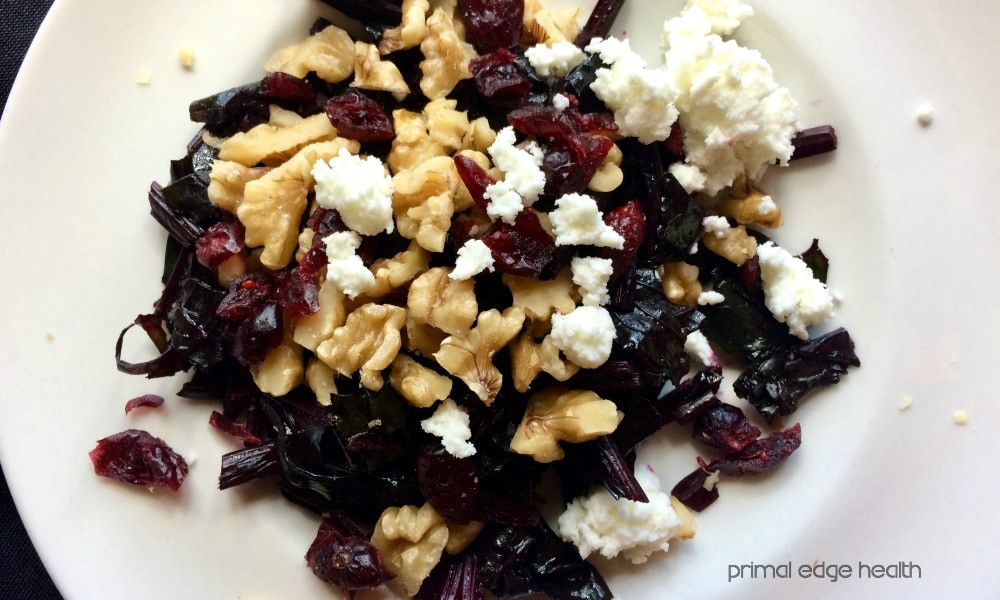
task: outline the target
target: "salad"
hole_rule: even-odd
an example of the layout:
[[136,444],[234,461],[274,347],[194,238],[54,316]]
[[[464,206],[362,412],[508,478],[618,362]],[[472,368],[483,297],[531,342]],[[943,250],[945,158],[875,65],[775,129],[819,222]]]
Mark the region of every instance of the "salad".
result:
[[[805,397],[860,364],[844,328],[811,337],[809,329],[829,323],[839,298],[826,285],[828,262],[817,242],[797,255],[774,244],[767,233],[783,223],[778,202],[758,186],[767,168],[836,148],[833,127],[800,128],[796,103],[760,55],[728,38],[753,9],[737,0],[693,0],[663,27],[664,65],[649,65],[622,40],[607,36],[623,0],[599,1],[592,12],[548,10],[535,0],[382,1],[326,0],[365,32],[357,38],[322,18],[301,42],[273,54],[261,79],[191,103],[191,119],[203,125],[182,158],[171,163],[171,181],[150,188],[150,212],[168,233],[162,297],[120,334],[115,353],[120,371],[154,377],[191,373],[179,396],[220,402],[209,423],[244,444],[221,458],[220,489],[268,478],[291,501],[316,512],[319,532],[304,558],[315,575],[344,591],[388,585],[401,595],[422,598],[514,597],[536,593],[555,598],[612,598],[612,590],[586,558],[594,553],[638,562],[697,531],[693,515],[718,500],[720,481],[771,471],[801,444],[801,425],[784,423]],[[101,440],[91,454],[97,473],[139,485],[179,489],[189,466],[165,441],[132,428]],[[636,447],[666,426],[688,428],[704,455],[688,474],[653,473],[635,460]],[[151,362],[133,363],[124,358],[124,336],[137,325],[161,351]],[[546,473],[559,481],[559,518],[543,519],[538,487]],[[724,365],[739,371],[731,388],[757,415],[719,399]],[[164,399],[146,396],[128,404],[156,409]]]

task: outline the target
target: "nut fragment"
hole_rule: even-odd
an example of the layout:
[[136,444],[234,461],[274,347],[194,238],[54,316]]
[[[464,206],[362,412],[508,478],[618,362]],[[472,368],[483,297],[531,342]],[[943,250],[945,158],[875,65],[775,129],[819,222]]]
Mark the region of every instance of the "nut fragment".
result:
[[239,205],[243,201],[245,187],[248,182],[261,178],[270,170],[264,167],[250,168],[236,162],[219,160],[215,160],[212,165],[208,190],[209,201],[214,205],[225,211],[235,214]]
[[746,190],[734,184],[730,197],[719,205],[718,210],[724,216],[733,218],[737,223],[745,225],[755,224],[768,228],[776,228],[781,226],[783,222],[782,213],[771,197],[755,187],[747,183]]
[[260,258],[262,264],[273,271],[286,267],[298,244],[299,225],[307,203],[307,195],[314,182],[311,170],[316,160],[328,160],[345,148],[354,153],[360,148],[358,142],[342,138],[338,138],[330,141],[311,144],[301,149],[287,161],[258,179],[248,182],[244,189],[244,196],[235,213],[246,228],[245,241],[248,247],[263,246],[264,250]]
[[467,111],[460,111],[456,110],[458,100],[441,98],[428,103],[423,109],[423,113],[427,121],[427,127],[432,140],[442,145],[451,154],[462,147],[464,137],[470,126]]
[[378,91],[382,91],[402,95],[409,94],[410,90],[397,66],[391,61],[382,61],[377,46],[360,42],[355,42],[356,60],[354,72],[356,77],[349,87]]
[[317,296],[319,310],[311,315],[297,316],[292,323],[294,341],[304,347],[312,351],[316,350],[320,343],[332,337],[334,330],[344,324],[347,314],[344,303],[345,299],[344,294],[333,281],[324,280],[319,289]]
[[525,0],[524,15],[524,31],[522,39],[529,44],[544,43],[550,46],[556,42],[565,41],[573,42],[581,32],[579,22],[584,10],[580,7],[558,11],[554,11],[544,8],[538,0]]
[[458,524],[449,521],[447,524],[449,532],[449,535],[445,550],[448,554],[457,554],[462,551],[474,541],[485,525],[485,523],[476,521],[471,521],[466,524]]
[[563,314],[571,312],[576,306],[576,302],[571,294],[574,288],[570,268],[563,268],[555,278],[545,281],[534,278],[505,274],[502,278],[503,283],[510,289],[513,297],[513,306],[522,308],[527,316],[535,322],[547,323],[554,311]]
[[694,307],[698,306],[698,299],[702,292],[702,286],[698,279],[699,267],[683,262],[669,262],[662,265],[661,278],[663,291],[669,301],[682,306]]
[[378,299],[403,286],[428,269],[430,254],[415,242],[411,242],[407,249],[389,258],[378,259],[370,267],[376,282],[374,286],[365,291],[364,296],[371,299]]
[[467,130],[463,138],[462,149],[468,149],[477,151],[481,153],[487,152],[489,148],[495,142],[497,134],[491,127],[486,117],[480,117],[470,122]]
[[435,402],[446,399],[450,394],[452,387],[452,380],[419,363],[406,354],[398,354],[391,364],[390,377],[390,383],[394,389],[408,401],[411,405],[422,408],[431,407]]
[[[702,239],[705,246],[713,252],[737,265],[741,265],[748,259],[756,254],[757,244],[755,239],[749,235],[744,226],[740,225],[734,227],[713,225],[710,227],[706,226],[706,231]],[[707,217],[703,222],[712,223],[718,223],[720,219],[724,221],[723,217]]]
[[335,381],[336,374],[330,367],[320,360],[314,357],[309,360],[305,370],[305,378],[308,385],[316,397],[318,404],[328,407],[331,403],[331,396],[338,393]]
[[392,202],[398,230],[406,238],[415,240],[423,247],[432,252],[442,252],[455,209],[453,198],[460,182],[453,160],[446,156],[438,156],[430,159],[413,168],[397,173],[393,179],[394,190]]
[[396,576],[388,585],[410,597],[416,595],[423,581],[440,560],[449,536],[449,529],[444,519],[427,503],[420,507],[410,505],[387,508],[380,517],[372,534],[371,543],[378,549],[384,566]]
[[333,139],[337,133],[327,116],[321,113],[307,118],[298,117],[294,123],[279,125],[272,123],[264,123],[256,126],[246,132],[238,132],[223,142],[219,154],[219,159],[237,162],[248,167],[263,163],[268,166],[277,166],[283,162],[300,149],[311,143]]
[[618,188],[622,183],[624,179],[624,174],[620,166],[622,159],[622,153],[618,146],[614,144],[605,159],[598,167],[594,175],[588,183],[588,189],[595,192],[604,193],[610,192]]
[[502,384],[502,374],[492,363],[493,356],[519,333],[526,315],[520,308],[510,307],[501,314],[498,310],[494,309],[480,313],[475,328],[462,335],[452,335],[442,341],[441,347],[433,356],[446,371],[462,380],[485,404],[490,405],[496,397]]
[[270,351],[262,362],[249,368],[255,383],[262,392],[275,396],[282,396],[289,393],[303,381],[304,373],[302,347],[287,338]]
[[671,495],[670,499],[671,505],[678,517],[681,521],[681,525],[674,530],[674,537],[682,539],[691,539],[696,535],[697,527],[690,510],[679,500],[675,497]]
[[456,335],[468,333],[479,313],[474,288],[474,282],[470,280],[456,280],[449,277],[450,269],[445,267],[435,267],[418,276],[410,286],[407,303],[410,317],[420,323],[431,325],[451,335]]
[[538,462],[547,463],[564,458],[564,452],[558,442],[583,442],[614,432],[623,416],[612,401],[606,400],[589,390],[575,390],[556,384],[532,395],[529,399],[526,411],[510,445],[511,450],[517,453],[531,456]]
[[419,46],[425,58],[419,65],[423,76],[420,83],[421,90],[428,99],[434,100],[446,97],[460,80],[470,78],[469,62],[478,55],[474,48],[462,38],[457,30],[454,18],[440,7],[435,9],[426,22],[428,34]]
[[406,324],[406,328],[407,342],[406,346],[409,350],[426,357],[430,357],[440,348],[442,341],[448,337],[448,334],[430,325],[418,322],[409,315]]
[[424,115],[403,109],[393,110],[393,117],[395,134],[386,163],[394,174],[402,173],[436,156],[447,156],[444,147],[432,139],[427,129],[427,121]]
[[365,304],[349,314],[344,325],[336,329],[330,339],[323,342],[316,349],[317,356],[333,369],[342,375],[349,376],[360,370],[362,385],[371,390],[380,390],[383,384],[381,371],[389,366],[401,347],[401,330],[406,320],[406,309],[391,305]]
[[354,43],[347,32],[335,26],[331,25],[295,45],[277,51],[265,65],[267,72],[283,72],[298,77],[304,77],[310,72],[315,72],[322,79],[331,83],[338,83],[350,76],[354,69],[355,55]]
[[565,381],[577,373],[580,367],[570,361],[563,359],[559,350],[548,336],[543,338],[541,342],[536,342],[533,335],[529,330],[519,336],[512,344],[510,348],[511,354],[512,372],[515,388],[520,392],[526,392],[539,373],[544,371],[558,381]]
[[429,0],[402,0],[402,16],[400,26],[384,30],[378,46],[379,52],[383,55],[399,50],[410,48],[419,45],[427,35],[426,14],[430,9]]

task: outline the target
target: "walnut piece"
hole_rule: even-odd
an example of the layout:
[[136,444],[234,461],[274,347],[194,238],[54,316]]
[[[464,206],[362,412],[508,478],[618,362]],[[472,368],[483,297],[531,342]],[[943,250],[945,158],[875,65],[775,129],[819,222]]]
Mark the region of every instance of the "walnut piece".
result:
[[427,503],[420,507],[410,505],[387,508],[378,519],[370,542],[379,550],[384,567],[397,575],[388,585],[412,598],[418,592],[421,584],[440,560],[449,537],[448,523]]
[[699,267],[683,262],[669,262],[663,264],[661,270],[661,279],[663,291],[666,296],[672,303],[689,307],[697,307],[698,299],[702,292],[702,286],[698,279]]
[[267,166],[278,166],[307,144],[333,139],[337,132],[324,112],[307,118],[296,117],[297,121],[290,124],[279,125],[272,123],[264,123],[256,126],[246,132],[238,132],[223,142],[219,154],[220,159],[239,163],[248,167],[263,163]]
[[331,83],[338,83],[348,78],[353,72],[355,60],[354,42],[346,31],[331,25],[295,45],[277,51],[264,66],[268,72],[282,72],[299,77],[304,77],[310,72],[315,72],[322,79]]
[[393,178],[394,191],[392,201],[396,224],[401,235],[409,239],[413,239],[430,252],[442,252],[455,208],[453,199],[461,181],[453,161],[449,156],[437,156],[407,170],[397,173]]
[[440,347],[443,340],[447,338],[448,334],[428,324],[418,322],[411,316],[407,317],[406,328],[407,342],[406,346],[409,350],[426,357],[431,357]]
[[493,356],[516,336],[521,330],[525,317],[524,311],[516,307],[509,307],[501,314],[498,310],[493,309],[480,313],[475,328],[462,335],[452,335],[442,341],[440,349],[432,355],[442,367],[452,375],[459,378],[487,405],[492,404],[502,384],[502,373],[492,364]]
[[688,507],[675,497],[671,495],[670,499],[671,505],[678,517],[681,521],[681,525],[674,530],[674,538],[687,539],[691,539],[696,535],[697,527],[692,515]]
[[345,305],[345,295],[334,282],[324,280],[320,285],[317,297],[319,308],[317,312],[310,315],[297,316],[292,322],[293,338],[295,342],[311,351],[315,351],[320,343],[332,337],[334,330],[344,324],[347,316]]
[[738,224],[749,225],[753,224],[768,228],[779,228],[783,223],[782,213],[771,197],[755,187],[748,185],[745,191],[735,185],[729,197],[717,207],[721,215],[733,218]]
[[324,406],[329,406],[331,403],[331,396],[338,393],[335,381],[336,373],[327,365],[317,358],[314,357],[309,359],[305,369],[305,378],[308,385],[316,397],[317,403]]
[[427,121],[427,127],[432,140],[442,145],[450,155],[462,147],[464,138],[470,127],[467,111],[460,111],[456,110],[458,100],[441,98],[428,103],[423,109],[423,113]]
[[501,277],[503,282],[510,290],[513,297],[513,306],[522,308],[527,316],[534,321],[538,322],[547,323],[554,311],[563,314],[571,312],[576,306],[576,300],[571,296],[574,289],[571,270],[567,267],[561,270],[555,278],[545,281],[534,278],[505,274]]
[[462,551],[473,542],[484,527],[485,523],[476,521],[471,521],[466,524],[458,524],[449,521],[447,524],[449,532],[449,535],[445,550],[448,554],[455,555]]
[[264,247],[260,259],[262,264],[271,270],[279,270],[287,265],[297,247],[300,221],[307,204],[307,194],[315,183],[311,172],[314,163],[318,160],[329,160],[345,148],[355,154],[359,148],[359,142],[338,137],[333,140],[308,145],[300,150],[286,162],[270,171],[260,178],[247,183],[244,189],[244,196],[235,213],[246,228],[245,240],[247,247]]
[[384,385],[381,371],[389,366],[401,348],[401,330],[406,320],[406,310],[397,306],[377,304],[364,304],[349,314],[344,325],[335,329],[330,339],[320,343],[316,350],[316,355],[339,374],[349,376],[360,370],[362,385],[368,389],[377,391]]
[[495,141],[497,134],[491,127],[486,117],[480,117],[468,123],[470,124],[463,138],[462,149],[474,150],[484,154]]
[[286,338],[277,346],[270,351],[261,363],[251,366],[250,370],[256,385],[262,392],[275,396],[284,396],[302,383],[304,376],[303,356],[302,347],[295,343],[290,338]]
[[412,282],[409,290],[407,303],[410,317],[420,323],[430,325],[451,335],[459,335],[468,333],[479,314],[474,288],[474,283],[471,279],[463,280],[456,280],[449,277],[450,267],[436,267],[423,273]]
[[609,152],[588,183],[588,189],[595,192],[604,193],[610,192],[618,188],[624,180],[624,173],[620,167],[622,159],[622,153],[618,146],[614,144]]
[[415,242],[411,242],[405,251],[397,253],[394,257],[378,259],[370,267],[376,281],[374,286],[365,291],[364,296],[370,299],[378,299],[403,286],[428,269],[431,254]]
[[422,408],[431,407],[435,402],[446,399],[450,394],[452,387],[452,380],[419,363],[406,354],[398,354],[391,365],[390,374],[390,385],[411,405]]
[[410,93],[410,89],[398,68],[392,61],[382,61],[377,46],[360,42],[355,42],[356,60],[354,72],[356,77],[349,87],[378,91],[383,91],[398,95],[405,95]]
[[532,456],[537,462],[548,463],[565,457],[558,441],[583,442],[612,433],[617,427],[623,416],[612,401],[603,399],[591,390],[572,390],[556,383],[531,396],[524,416],[513,437],[510,447],[516,453]]
[[400,25],[394,28],[384,30],[378,48],[379,52],[383,55],[399,50],[415,47],[421,43],[427,34],[426,14],[430,9],[429,0],[402,0],[402,17]]
[[432,139],[427,129],[427,121],[424,115],[403,109],[393,110],[393,117],[395,134],[386,163],[394,174],[402,173],[436,156],[447,156],[444,147]]
[[420,83],[421,90],[428,99],[435,100],[446,97],[460,80],[472,77],[468,67],[471,60],[477,56],[475,49],[463,39],[456,27],[455,19],[440,7],[435,9],[426,22],[428,33],[419,46],[425,58],[419,65],[423,76]]
[[564,41],[573,42],[579,34],[581,29],[579,23],[584,11],[580,7],[558,11],[554,11],[544,8],[538,0],[525,0],[524,17],[523,16],[524,30],[522,39],[528,45],[543,43],[550,46],[557,42]]
[[209,201],[214,205],[230,213],[235,214],[239,205],[243,201],[245,187],[248,182],[261,178],[270,170],[264,167],[250,168],[236,162],[219,160],[215,160],[212,165],[208,190]]
[[525,331],[510,346],[513,379],[515,387],[519,392],[526,392],[539,373],[544,371],[558,381],[566,381],[579,371],[579,366],[563,358],[559,350],[547,335],[541,342],[536,342],[533,334],[529,331]]
[[740,225],[736,227],[728,228],[723,231],[713,232],[708,232],[703,236],[702,241],[709,250],[737,265],[741,265],[748,259],[755,255],[757,246],[755,239],[749,235],[744,226]]

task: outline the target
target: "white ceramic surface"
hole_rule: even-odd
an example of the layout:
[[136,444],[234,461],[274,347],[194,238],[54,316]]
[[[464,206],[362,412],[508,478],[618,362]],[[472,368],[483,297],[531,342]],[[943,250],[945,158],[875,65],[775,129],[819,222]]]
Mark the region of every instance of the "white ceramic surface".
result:
[[[757,14],[738,33],[738,39],[761,50],[802,104],[802,125],[835,123],[842,143],[835,155],[772,171],[764,184],[785,211],[786,226],[774,236],[790,249],[803,249],[817,236],[832,260],[831,285],[845,296],[835,323],[851,330],[864,365],[838,385],[809,399],[793,419],[803,424],[803,447],[780,471],[757,480],[723,482],[721,501],[699,516],[699,535],[641,567],[600,562],[619,598],[771,598],[775,597],[1000,598],[996,513],[1000,412],[991,387],[1000,340],[996,258],[1000,253],[993,167],[999,135],[1000,64],[994,47],[1000,12],[994,0],[962,2],[867,0],[757,0]],[[260,486],[217,492],[218,457],[236,446],[206,425],[211,406],[174,397],[180,381],[123,376],[114,369],[113,344],[120,329],[157,298],[163,233],[149,216],[145,198],[150,180],[166,180],[169,159],[178,157],[197,127],[186,120],[188,101],[257,78],[270,52],[303,36],[314,17],[335,13],[309,0],[57,1],[27,57],[0,127],[0,341],[0,458],[27,529],[66,598],[337,598],[305,569],[303,558],[318,521]],[[152,494],[94,476],[86,455],[98,438],[129,427],[147,428],[192,460],[191,474],[179,495]],[[620,17],[621,28],[652,58],[660,21],[680,9],[680,0],[666,0],[656,10],[633,0]],[[668,486],[690,470],[695,450],[682,434],[662,435],[643,454]],[[921,579],[859,578],[857,564],[893,564],[903,560],[920,566]],[[802,578],[796,569],[817,562],[852,565],[852,576],[835,582]],[[794,571],[790,579],[731,577],[731,565],[779,565],[791,562]],[[123,416],[124,400],[148,392],[166,396],[164,408]],[[176,50],[186,43],[196,49],[196,68],[181,70]],[[914,112],[925,101],[937,109],[932,126],[919,126]],[[139,69],[149,68],[151,85],[136,85]],[[964,428],[951,420],[956,409],[970,415]],[[897,408],[905,394],[915,399],[908,412]]]

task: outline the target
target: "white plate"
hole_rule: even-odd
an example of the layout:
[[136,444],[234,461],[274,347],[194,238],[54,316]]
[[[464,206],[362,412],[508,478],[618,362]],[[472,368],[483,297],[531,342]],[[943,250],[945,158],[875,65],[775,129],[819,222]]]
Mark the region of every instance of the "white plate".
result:
[[[788,464],[769,477],[724,483],[721,501],[699,516],[699,536],[640,567],[602,564],[620,598],[883,597],[887,598],[1000,597],[996,512],[999,409],[990,386],[1000,340],[996,259],[1000,254],[994,177],[1000,123],[995,106],[1000,90],[994,34],[1000,30],[1000,11],[988,0],[954,5],[928,0],[900,3],[887,0],[757,0],[757,14],[739,31],[739,39],[762,50],[803,105],[803,125],[834,123],[842,141],[836,155],[772,172],[765,184],[784,208],[787,225],[775,237],[791,249],[804,249],[815,235],[833,261],[831,284],[845,295],[836,321],[851,330],[864,365],[840,384],[809,399],[794,419],[803,423],[803,446]],[[149,216],[145,196],[151,179],[166,180],[169,159],[179,156],[197,126],[186,121],[188,101],[257,78],[271,51],[303,36],[315,15],[333,13],[308,0],[174,1],[58,0],[28,55],[0,128],[0,196],[2,203],[0,449],[7,478],[40,555],[66,598],[218,598],[337,597],[304,568],[303,555],[315,531],[317,518],[265,492],[266,486],[217,492],[218,457],[235,445],[206,425],[210,405],[175,398],[178,381],[146,380],[116,372],[112,344],[121,328],[156,299],[163,234]],[[134,425],[163,437],[194,463],[181,493],[154,495],[94,476],[86,454],[99,438]],[[621,17],[622,28],[651,56],[662,18],[679,10],[680,0],[670,0],[650,14],[646,3],[633,0]],[[667,487],[691,468],[692,446],[677,435],[662,437],[651,450],[679,450],[648,456]],[[858,564],[918,564],[920,579],[862,579]],[[852,565],[852,577],[835,582],[801,578],[797,568],[817,562]],[[169,398],[163,409],[123,416],[124,400],[148,392]],[[749,570],[730,582],[731,565],[780,565],[791,562],[792,578],[777,580]],[[179,68],[175,54],[183,43],[195,48],[197,65],[190,73]],[[930,101],[937,110],[933,125],[921,128],[914,118],[918,105]],[[141,67],[149,69],[153,82],[144,88],[134,82]],[[969,413],[966,427],[951,421],[956,409]],[[905,394],[915,401],[906,413],[897,407]]]

